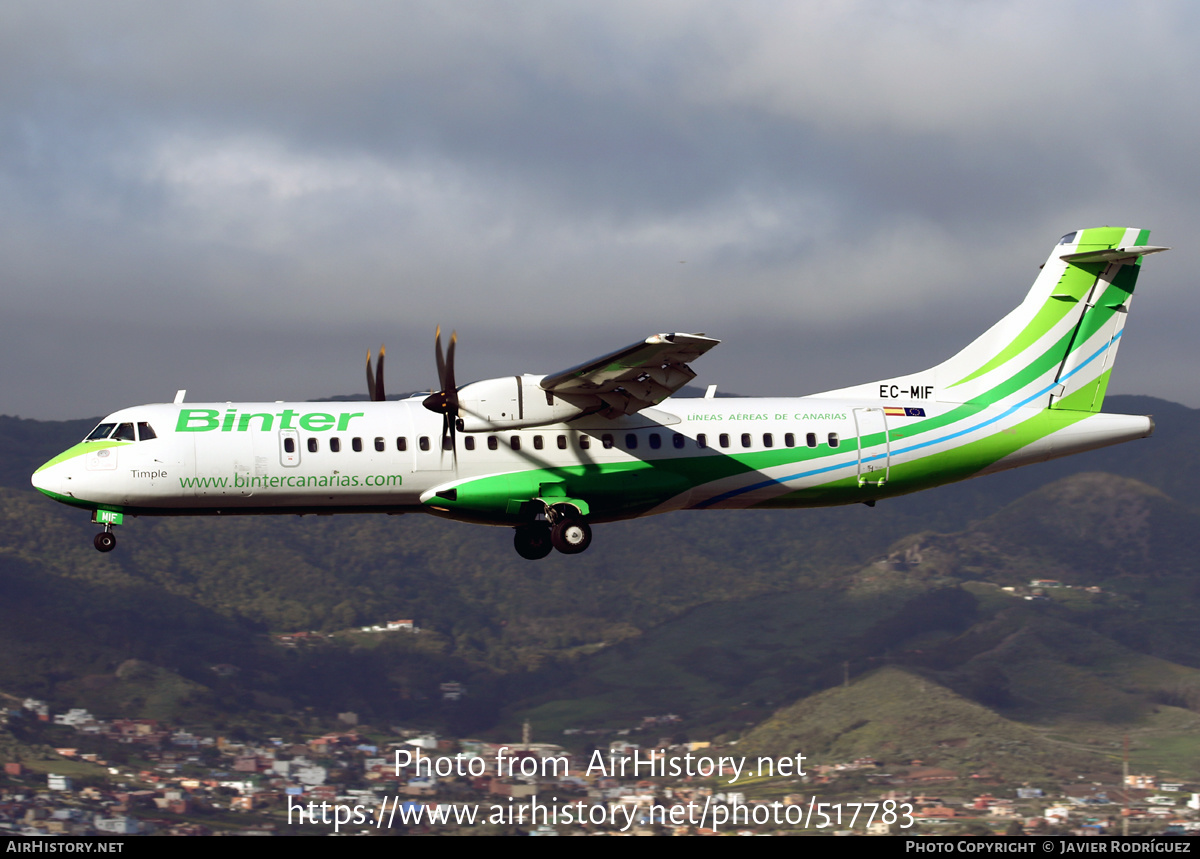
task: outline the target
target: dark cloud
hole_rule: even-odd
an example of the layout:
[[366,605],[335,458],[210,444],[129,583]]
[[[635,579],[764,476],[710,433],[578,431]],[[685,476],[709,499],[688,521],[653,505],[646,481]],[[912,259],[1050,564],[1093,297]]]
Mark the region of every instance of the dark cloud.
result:
[[[386,339],[397,357],[396,386],[428,386],[431,330],[436,321],[464,331],[463,374],[554,370],[658,330],[704,330],[729,341],[699,366],[723,374],[722,385],[755,393],[807,393],[935,362],[1017,304],[1059,234],[1109,222],[1149,227],[1164,244],[1183,244],[1196,215],[1197,60],[1191,44],[1199,13],[1189,4],[1022,3],[622,3],[521,6],[491,3],[210,3],[8,4],[0,10],[0,245],[5,262],[4,411],[61,418],[169,396],[180,385],[214,398],[301,398],[357,389],[362,351]],[[1179,252],[1151,259],[1113,388],[1200,401],[1184,338],[1200,312]]]

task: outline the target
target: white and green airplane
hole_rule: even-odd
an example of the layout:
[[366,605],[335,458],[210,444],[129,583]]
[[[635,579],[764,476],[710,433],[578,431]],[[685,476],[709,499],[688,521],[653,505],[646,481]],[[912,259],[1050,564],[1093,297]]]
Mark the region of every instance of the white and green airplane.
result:
[[57,501],[93,511],[96,549],[109,552],[116,544],[112,529],[128,515],[205,515],[285,513],[424,512],[452,519],[515,528],[515,548],[526,559],[583,552],[591,543],[591,524],[681,510],[794,508],[863,503],[1147,436],[1155,426],[1149,417],[1100,413],[1143,256],[1168,249],[1148,246],[1149,231],[1104,226],[1063,235],[1020,305],[959,353],[928,370],[801,398],[725,399],[670,396],[696,376],[688,364],[720,342],[700,334],[658,334],[601,358],[549,375],[508,376],[455,386],[453,336],[444,357],[439,332],[435,340],[441,391],[397,401],[384,400],[382,348],[375,371],[367,354],[369,403],[185,403],[182,390],[172,403],[124,408],[104,418],[86,439],[42,465],[31,478],[35,487]]

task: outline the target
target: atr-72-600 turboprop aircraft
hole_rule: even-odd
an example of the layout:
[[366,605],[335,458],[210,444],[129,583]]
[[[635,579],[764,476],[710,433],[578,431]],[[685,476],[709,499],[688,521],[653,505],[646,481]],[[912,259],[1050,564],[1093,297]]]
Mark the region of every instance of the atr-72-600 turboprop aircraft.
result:
[[385,401],[382,348],[375,371],[366,355],[371,403],[185,403],[182,391],[172,403],[132,407],[110,414],[81,442],[46,463],[31,477],[35,487],[55,500],[93,511],[96,549],[109,552],[116,543],[111,529],[127,516],[257,513],[425,512],[464,521],[513,527],[517,552],[528,559],[583,552],[591,542],[591,524],[685,509],[784,508],[866,503],[979,475],[1148,436],[1154,428],[1150,417],[1099,414],[1143,256],[1167,249],[1148,245],[1148,231],[1104,226],[1063,235],[1021,305],[964,349],[935,368],[797,399],[670,398],[695,375],[688,364],[720,342],[700,334],[659,334],[601,358],[549,375],[510,376],[455,386],[453,337],[444,356],[439,332],[435,342],[441,390],[424,397]]

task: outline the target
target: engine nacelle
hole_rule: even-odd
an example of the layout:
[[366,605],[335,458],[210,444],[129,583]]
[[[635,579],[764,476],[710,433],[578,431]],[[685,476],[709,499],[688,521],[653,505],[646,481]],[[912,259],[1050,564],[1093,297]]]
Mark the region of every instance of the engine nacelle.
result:
[[598,397],[571,395],[569,400],[542,389],[539,385],[544,376],[522,375],[483,380],[466,385],[458,391],[460,428],[467,432],[480,432],[545,425],[563,422],[597,410],[604,405]]

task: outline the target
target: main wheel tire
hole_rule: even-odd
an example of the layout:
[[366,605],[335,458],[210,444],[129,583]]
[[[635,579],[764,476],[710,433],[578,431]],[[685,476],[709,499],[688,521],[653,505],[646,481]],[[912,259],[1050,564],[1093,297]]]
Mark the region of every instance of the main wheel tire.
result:
[[97,550],[101,552],[108,552],[115,548],[116,542],[115,535],[110,532],[99,532],[94,539],[94,545]]
[[592,538],[590,526],[583,519],[567,518],[561,520],[552,527],[550,535],[554,548],[565,554],[577,554],[586,550],[590,545]]
[[514,536],[514,545],[519,555],[527,560],[538,560],[546,557],[551,551],[553,547],[549,528],[543,525],[530,525],[516,528]]

